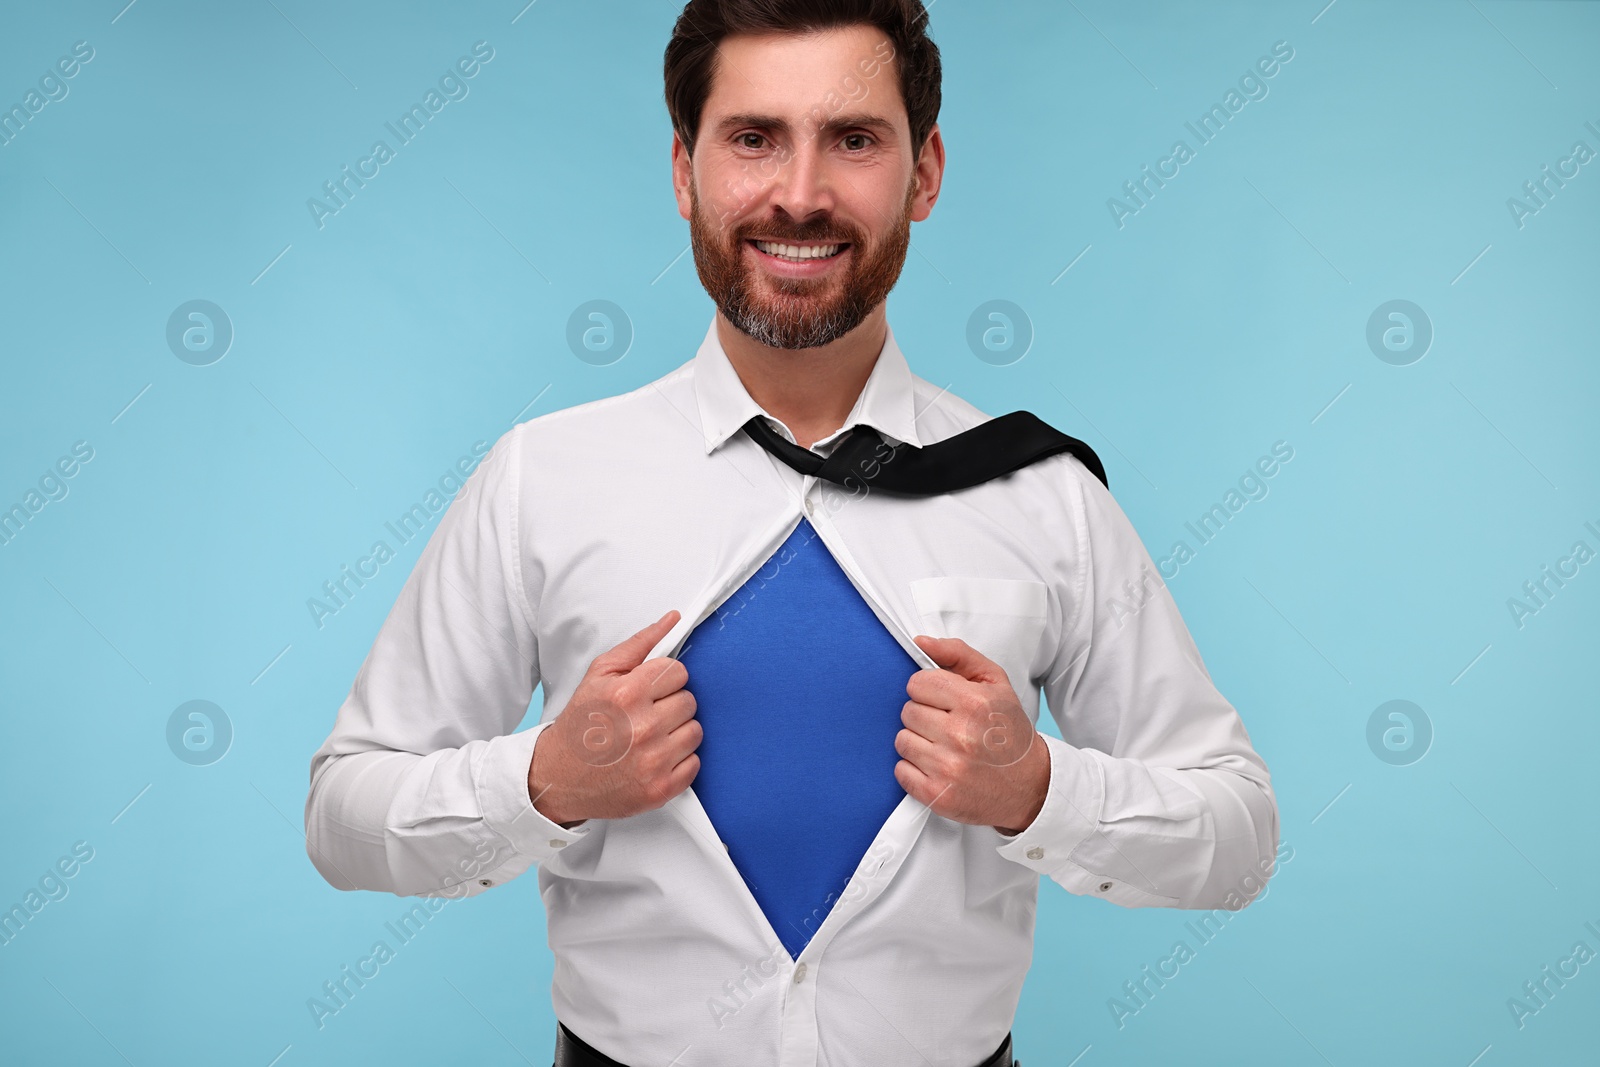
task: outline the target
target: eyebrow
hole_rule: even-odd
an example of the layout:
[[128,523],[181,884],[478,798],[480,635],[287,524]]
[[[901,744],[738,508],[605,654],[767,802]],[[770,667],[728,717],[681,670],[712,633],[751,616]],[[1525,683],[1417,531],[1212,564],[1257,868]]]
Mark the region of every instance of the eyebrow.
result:
[[[895,126],[886,119],[865,113],[844,113],[832,117],[820,126],[818,132],[822,135],[860,128],[871,129],[891,138],[895,132]],[[788,121],[779,117],[747,113],[728,116],[716,125],[718,134],[726,134],[738,129],[750,127],[786,134],[792,132]]]

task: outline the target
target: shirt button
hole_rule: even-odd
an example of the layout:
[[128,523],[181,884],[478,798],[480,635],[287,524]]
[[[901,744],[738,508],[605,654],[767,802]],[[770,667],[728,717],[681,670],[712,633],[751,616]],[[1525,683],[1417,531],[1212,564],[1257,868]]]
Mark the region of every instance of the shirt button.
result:
[[807,967],[806,963],[802,962],[795,967],[793,978],[793,982],[796,984],[803,982],[807,972]]
[[549,846],[557,849],[565,847],[567,843],[565,840],[559,839],[550,839]]
[[1044,856],[1044,850],[1038,846],[1033,846],[1028,849],[1025,854],[1028,859],[1035,860],[1041,860]]
[[1103,893],[1108,891],[1113,887],[1113,883],[1109,881],[1099,884],[1098,890]]
[[804,509],[808,517],[814,517],[815,509],[813,501],[808,497],[804,502]]

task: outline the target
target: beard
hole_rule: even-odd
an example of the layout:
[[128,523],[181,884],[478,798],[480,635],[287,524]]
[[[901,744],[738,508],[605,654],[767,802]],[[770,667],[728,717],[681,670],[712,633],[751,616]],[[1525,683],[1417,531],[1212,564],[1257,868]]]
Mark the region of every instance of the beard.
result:
[[[691,182],[691,243],[697,272],[704,287],[728,322],[760,344],[779,349],[803,349],[827,345],[855,329],[886,298],[898,279],[909,248],[910,214],[917,183],[911,181],[900,214],[875,247],[869,245],[861,228],[826,216],[800,224],[748,219],[724,235],[703,212]],[[787,278],[770,275],[748,263],[743,252],[748,239],[755,237],[783,242],[849,243],[850,264],[846,273],[815,278]]]

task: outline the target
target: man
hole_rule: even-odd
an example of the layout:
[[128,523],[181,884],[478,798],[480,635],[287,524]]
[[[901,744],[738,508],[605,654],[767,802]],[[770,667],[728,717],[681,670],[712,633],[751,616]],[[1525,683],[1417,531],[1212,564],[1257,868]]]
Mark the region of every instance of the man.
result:
[[[471,896],[537,867],[553,955],[558,1064],[1009,1066],[1011,1025],[1031,953],[1039,878],[1127,907],[1242,908],[1271,870],[1279,823],[1269,776],[1231,705],[1215,690],[1174,604],[1086,448],[1058,447],[964,481],[950,472],[991,464],[1014,439],[955,437],[991,422],[981,411],[912,374],[887,324],[884,303],[907,254],[910,223],[928,218],[940,190],[939,61],[918,0],[691,0],[665,57],[674,186],[716,317],[693,359],[639,390],[528,420],[501,437],[440,521],[313,762],[306,820],[309,856],[332,885],[422,896]],[[1065,741],[1036,732],[1041,689]],[[854,449],[849,478],[815,469],[841,449]],[[542,681],[543,721],[513,734]]]

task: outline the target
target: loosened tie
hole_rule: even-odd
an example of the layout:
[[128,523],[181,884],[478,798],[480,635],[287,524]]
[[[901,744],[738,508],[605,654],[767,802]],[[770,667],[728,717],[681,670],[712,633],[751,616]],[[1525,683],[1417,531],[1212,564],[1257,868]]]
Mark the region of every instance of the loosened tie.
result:
[[744,424],[743,430],[768,452],[798,472],[855,490],[861,487],[914,496],[929,496],[958,491],[998,478],[1061,452],[1071,452],[1108,488],[1104,466],[1088,444],[1059,431],[1028,411],[1014,411],[920,448],[903,443],[890,446],[872,426],[857,423],[825,458],[782,437],[758,414]]

